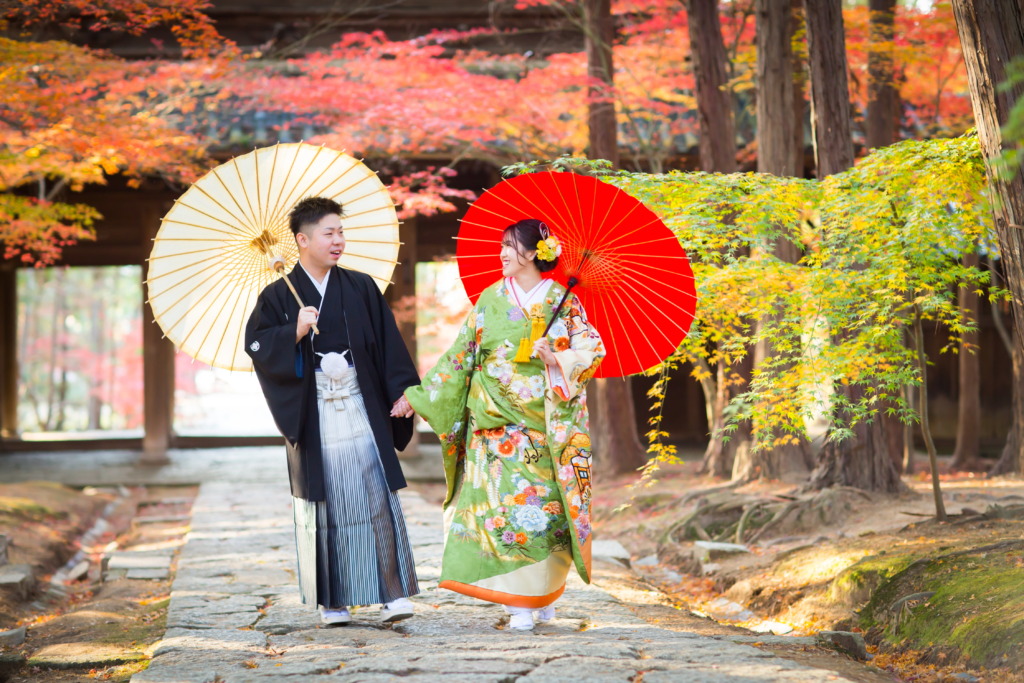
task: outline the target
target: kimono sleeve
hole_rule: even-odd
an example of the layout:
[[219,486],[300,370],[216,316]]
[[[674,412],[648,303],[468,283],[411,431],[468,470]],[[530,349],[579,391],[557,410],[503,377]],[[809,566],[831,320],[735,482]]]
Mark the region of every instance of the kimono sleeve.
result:
[[558,319],[551,329],[552,347],[563,382],[553,382],[549,375],[549,385],[556,396],[564,401],[569,401],[580,395],[586,384],[594,375],[601,361],[606,354],[605,347],[597,330],[590,324],[582,305],[577,297],[572,295],[559,313]]
[[405,394],[413,408],[433,429],[441,441],[449,492],[447,505],[452,495],[456,465],[463,459],[466,447],[468,415],[467,405],[470,381],[476,365],[480,330],[477,323],[478,312],[475,308],[470,313],[451,347],[426,374],[419,386],[409,388]]
[[255,372],[277,427],[290,444],[300,442],[303,433],[306,392],[303,377],[302,345],[295,343],[296,325],[275,301],[273,290],[269,288],[261,294],[247,323],[245,333],[245,351],[252,358]]
[[298,381],[302,375],[302,366],[299,347],[295,339],[297,322],[289,319],[285,312],[276,306],[269,288],[260,295],[247,323],[245,333],[245,350],[252,360],[256,371],[271,380],[283,382]]

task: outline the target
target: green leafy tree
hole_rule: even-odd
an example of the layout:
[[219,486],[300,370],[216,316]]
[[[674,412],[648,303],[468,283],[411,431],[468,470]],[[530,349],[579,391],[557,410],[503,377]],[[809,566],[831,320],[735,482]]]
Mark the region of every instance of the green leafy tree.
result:
[[[761,340],[770,342],[776,352],[756,369],[747,391],[732,401],[727,429],[744,419],[751,419],[759,449],[807,436],[809,423],[828,421],[827,443],[848,439],[854,427],[889,412],[909,421],[918,418],[905,399],[903,387],[922,383],[926,360],[918,353],[913,334],[918,321],[933,321],[948,331],[951,350],[973,323],[963,318],[955,297],[958,286],[980,287],[988,278],[983,270],[961,264],[960,256],[991,237],[984,192],[984,171],[977,139],[971,136],[949,140],[909,141],[876,151],[847,171],[818,181],[759,174],[623,174],[611,179],[653,207],[677,234],[692,258],[699,296],[697,325],[668,364],[691,362],[698,381],[721,359],[733,364]],[[795,265],[775,257],[767,247],[781,240],[800,245],[803,255]],[[878,454],[861,449],[854,468],[867,468]],[[839,482],[870,488],[871,479]],[[858,392],[837,391],[836,387],[856,387]]]

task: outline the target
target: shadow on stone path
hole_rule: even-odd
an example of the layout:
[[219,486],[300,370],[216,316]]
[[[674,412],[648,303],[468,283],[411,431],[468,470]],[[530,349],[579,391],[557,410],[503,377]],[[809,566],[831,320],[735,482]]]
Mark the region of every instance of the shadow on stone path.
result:
[[241,683],[249,681],[386,681],[476,683],[523,681],[745,683],[768,681],[842,681],[835,672],[807,667],[746,645],[648,625],[605,591],[573,578],[558,605],[558,618],[530,633],[506,631],[507,618],[501,608],[436,588],[440,567],[442,534],[440,509],[425,502],[417,493],[404,491],[401,495],[416,559],[422,593],[415,597],[417,616],[391,626],[380,623],[377,607],[356,609],[352,625],[321,628],[316,611],[299,603],[290,499],[286,485],[252,482],[244,485],[214,480],[202,485],[193,509],[192,529],[179,561],[168,613],[167,631],[148,669],[132,677],[133,683]]

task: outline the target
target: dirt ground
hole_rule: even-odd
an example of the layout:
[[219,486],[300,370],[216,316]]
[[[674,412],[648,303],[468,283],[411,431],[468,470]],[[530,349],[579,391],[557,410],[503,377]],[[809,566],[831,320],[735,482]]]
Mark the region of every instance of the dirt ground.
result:
[[[629,550],[638,572],[690,611],[715,618],[721,623],[807,636],[823,629],[863,631],[875,666],[909,681],[943,681],[958,673],[984,681],[1024,681],[1024,669],[1012,654],[1020,651],[1019,630],[1010,630],[1007,643],[985,643],[989,651],[999,644],[999,656],[980,661],[987,650],[963,639],[963,626],[975,618],[999,623],[1015,620],[1020,630],[1024,623],[1016,601],[1024,594],[1024,519],[987,518],[986,510],[1017,509],[1024,503],[1024,480],[1014,478],[987,479],[979,475],[944,475],[942,486],[949,523],[936,523],[930,480],[923,475],[905,478],[910,491],[900,496],[883,496],[850,489],[835,489],[803,502],[794,513],[760,535],[753,521],[743,535],[749,551],[727,554],[702,563],[695,560],[694,537],[687,538],[679,524],[703,504],[727,508],[759,502],[783,507],[802,497],[793,485],[761,481],[731,490],[696,473],[696,463],[668,467],[651,486],[633,487],[636,476],[596,482],[594,525],[597,536],[615,538]],[[914,587],[926,579],[943,584],[942,605],[923,604],[916,628],[929,638],[899,638],[892,634],[915,633],[912,612],[921,600],[901,604],[896,598],[921,589]],[[956,594],[956,580],[982,581],[994,576],[1008,582],[1000,593],[979,585]],[[915,562],[936,564],[916,585],[901,571]]]
[[[78,490],[50,483],[34,483],[0,486],[0,532],[12,537],[9,562],[32,564],[38,584],[27,602],[0,594],[0,631],[26,625],[28,632],[24,644],[0,650],[0,680],[14,683],[31,682],[62,683],[86,680],[127,681],[149,658],[148,648],[163,636],[171,579],[128,579],[122,571],[103,572],[102,557],[114,550],[175,550],[181,546],[188,527],[187,516],[196,493],[196,487],[158,487]],[[69,570],[69,559],[83,574],[64,581],[50,582],[56,572]]]
[[[751,636],[752,632],[745,628],[700,615],[694,611],[685,596],[668,591],[664,585],[614,563],[597,562],[594,568],[594,581],[624,604],[640,618],[664,628],[708,636]],[[801,643],[787,644],[776,639],[752,640],[751,645],[771,651],[777,655],[809,666],[832,670],[857,683],[890,683],[900,680],[890,673],[861,663],[844,654],[818,646]],[[432,503],[440,505],[444,498],[445,488],[442,484],[415,483],[410,486]],[[599,528],[596,532],[603,538],[608,538],[608,534]]]

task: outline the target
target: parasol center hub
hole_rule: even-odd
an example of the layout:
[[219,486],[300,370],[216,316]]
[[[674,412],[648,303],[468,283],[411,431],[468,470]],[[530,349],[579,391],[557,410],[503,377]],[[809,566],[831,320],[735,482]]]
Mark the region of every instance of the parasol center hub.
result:
[[265,229],[260,233],[260,235],[250,241],[251,246],[264,255],[270,255],[273,246],[277,244],[279,241],[269,230]]

